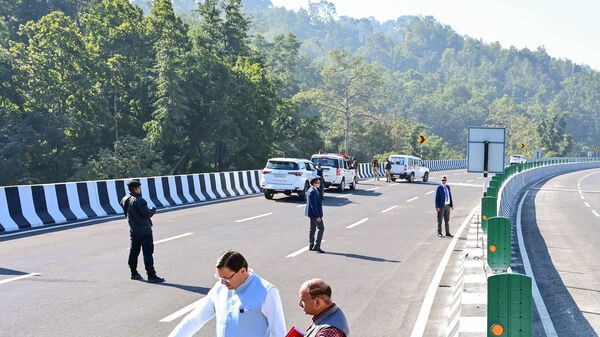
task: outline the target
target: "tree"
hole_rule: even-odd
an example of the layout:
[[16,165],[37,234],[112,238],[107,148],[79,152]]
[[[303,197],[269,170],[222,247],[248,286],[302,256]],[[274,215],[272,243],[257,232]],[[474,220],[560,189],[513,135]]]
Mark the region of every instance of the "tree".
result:
[[326,119],[337,120],[337,125],[342,125],[344,144],[342,149],[345,154],[350,152],[350,139],[351,123],[354,118],[363,117],[372,118],[369,112],[369,103],[375,98],[378,88],[383,84],[379,71],[375,66],[367,64],[361,56],[353,56],[346,50],[334,50],[329,54],[332,63],[324,68],[321,74],[324,82],[317,92],[318,104],[322,109]]
[[[19,76],[17,80],[21,83],[20,92],[27,94],[22,110],[36,120],[42,113],[47,115],[48,129],[34,130],[33,135],[39,135],[43,138],[30,140],[30,145],[43,144],[44,146],[30,148],[30,157],[35,157],[39,162],[33,161],[26,168],[32,177],[48,176],[49,172],[54,172],[54,179],[64,179],[72,174],[73,168],[71,164],[75,158],[85,158],[95,151],[96,146],[105,139],[102,135],[107,117],[94,109],[98,104],[98,94],[93,85],[96,68],[94,62],[94,49],[87,46],[78,26],[61,12],[53,12],[41,18],[38,22],[30,21],[21,28],[29,43],[13,43],[11,52],[15,58]],[[53,137],[45,138],[45,133],[50,133]],[[59,132],[52,131],[53,126],[58,128]]]
[[189,140],[184,135],[184,129],[190,127],[186,122],[189,110],[188,99],[186,95],[186,85],[195,85],[186,81],[184,70],[186,65],[185,61],[191,48],[191,44],[187,36],[188,29],[175,14],[170,0],[155,1],[151,11],[152,15],[148,18],[149,29],[152,33],[156,58],[154,70],[155,74],[154,109],[152,116],[152,120],[145,123],[144,128],[147,132],[147,138],[150,143],[163,150],[165,154],[169,156],[165,161],[174,164],[170,174],[173,174],[185,157],[181,155],[181,150],[186,147]]
[[559,157],[572,155],[574,144],[573,137],[565,132],[566,126],[566,120],[567,114],[565,113],[561,114],[551,113],[549,117],[541,121],[537,129],[540,138],[541,148],[543,149],[545,156],[552,157]]

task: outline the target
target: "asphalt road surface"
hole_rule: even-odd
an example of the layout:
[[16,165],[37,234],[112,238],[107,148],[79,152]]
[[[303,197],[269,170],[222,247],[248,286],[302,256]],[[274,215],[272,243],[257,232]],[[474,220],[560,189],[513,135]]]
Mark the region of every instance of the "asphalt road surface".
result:
[[[451,243],[451,239],[437,238],[433,194],[441,175],[447,175],[455,201],[450,230],[455,230],[479,204],[482,196],[481,175],[462,171],[434,172],[427,183],[415,183],[362,180],[355,191],[327,192],[324,207],[325,234],[322,248],[328,253],[322,254],[307,251],[308,220],[304,216],[304,202],[279,194],[272,200],[256,196],[161,211],[154,217],[155,263],[158,274],[168,280],[162,285],[130,280],[127,259],[129,241],[127,222],[121,217],[108,221],[0,238],[0,336],[166,336],[190,309],[190,305],[202,298],[216,282],[214,265],[219,254],[228,249],[238,250],[245,255],[254,271],[277,286],[281,295],[288,329],[293,325],[305,330],[311,321],[298,306],[298,289],[302,282],[313,277],[322,277],[332,285],[334,300],[346,313],[353,336],[410,336],[441,259]],[[590,254],[575,265],[556,267],[561,274],[568,274],[582,283],[573,285],[570,291],[588,301],[582,308],[585,317],[591,320],[598,318],[598,254]],[[444,297],[451,290],[439,288],[423,331],[423,336],[443,336],[447,325],[448,299]],[[586,210],[591,225],[581,233],[592,249],[598,222],[591,209],[600,212],[600,185],[582,191],[591,207]],[[556,255],[562,256],[560,248],[577,249],[587,247],[574,237],[557,246]],[[213,336],[213,323],[209,323],[195,336],[204,337]],[[596,270],[585,282],[578,274],[584,268]],[[556,240],[563,240],[564,222],[556,232]],[[575,184],[561,192],[577,196]],[[567,204],[563,194],[557,203],[563,208]],[[144,271],[141,255],[138,270]]]
[[534,336],[575,336],[588,337],[597,336],[600,329],[600,255],[597,250],[600,239],[600,170],[595,169],[575,172],[558,176],[531,186],[524,197],[522,205],[522,233],[530,263],[539,291],[539,297],[534,296],[534,308],[538,316],[534,323]]

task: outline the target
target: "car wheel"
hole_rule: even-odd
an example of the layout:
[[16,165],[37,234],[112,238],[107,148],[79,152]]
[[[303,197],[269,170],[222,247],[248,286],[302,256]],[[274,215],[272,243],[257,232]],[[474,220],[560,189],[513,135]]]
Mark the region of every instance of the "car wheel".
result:
[[270,200],[273,199],[274,193],[274,192],[269,190],[265,190],[264,193],[265,198]]
[[410,183],[414,182],[415,176],[414,178],[414,173],[411,173],[408,180]]
[[427,182],[428,181],[428,177],[429,173],[427,172],[426,172],[423,177],[423,182]]
[[345,181],[343,178],[342,180],[338,187],[338,191],[340,192],[344,192],[345,190]]
[[300,200],[305,201],[306,201],[307,197],[306,193],[310,187],[309,183],[307,182],[305,182],[304,188],[303,190],[298,192],[298,196]]

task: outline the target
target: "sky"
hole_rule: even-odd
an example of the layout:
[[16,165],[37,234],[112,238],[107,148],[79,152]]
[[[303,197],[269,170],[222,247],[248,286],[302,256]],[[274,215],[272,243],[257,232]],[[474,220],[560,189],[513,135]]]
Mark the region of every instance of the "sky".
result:
[[[541,45],[551,57],[570,60],[577,64],[585,64],[600,72],[600,21],[598,17],[600,10],[600,1],[596,0],[327,0],[335,5],[337,14],[357,18],[373,17],[380,21],[392,20],[404,15],[414,15],[433,16],[439,23],[450,26],[455,32],[489,43],[499,42],[503,48],[515,47],[519,49],[526,48],[536,51]],[[309,1],[320,2],[320,0],[270,0],[274,6],[297,10],[301,7],[307,8]]]

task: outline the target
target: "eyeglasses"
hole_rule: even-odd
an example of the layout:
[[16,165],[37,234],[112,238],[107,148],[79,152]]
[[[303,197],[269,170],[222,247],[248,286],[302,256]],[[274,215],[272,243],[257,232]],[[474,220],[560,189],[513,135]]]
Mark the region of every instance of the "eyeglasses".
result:
[[237,272],[236,270],[230,277],[222,277],[217,273],[214,274],[215,278],[216,278],[222,281],[229,283],[233,277],[234,277]]

